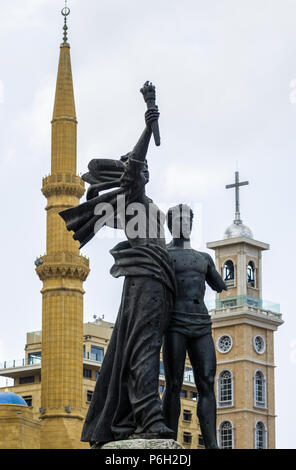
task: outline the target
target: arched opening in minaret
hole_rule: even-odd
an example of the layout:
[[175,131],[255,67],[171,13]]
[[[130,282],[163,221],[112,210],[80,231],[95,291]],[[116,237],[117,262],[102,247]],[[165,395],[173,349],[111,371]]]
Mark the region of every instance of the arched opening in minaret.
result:
[[255,265],[253,261],[249,261],[247,269],[248,285],[252,287],[255,287]]
[[227,260],[224,265],[223,270],[223,275],[224,281],[233,281],[235,276],[234,273],[234,265],[232,261],[231,260]]

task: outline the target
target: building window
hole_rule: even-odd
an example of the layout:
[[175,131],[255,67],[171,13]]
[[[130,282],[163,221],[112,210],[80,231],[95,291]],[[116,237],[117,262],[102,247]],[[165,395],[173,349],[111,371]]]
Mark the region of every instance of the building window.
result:
[[221,302],[221,308],[232,307],[236,306],[237,304],[237,299],[229,299],[227,300],[223,300],[219,301]]
[[28,407],[32,407],[32,396],[23,396],[22,398],[24,399],[28,406]]
[[196,401],[198,401],[198,392],[190,392],[190,399]]
[[180,393],[180,398],[187,398],[187,391],[182,389]]
[[88,389],[87,394],[87,402],[91,402],[93,394],[93,391],[89,391]]
[[255,266],[252,260],[248,264],[247,271],[248,281],[248,285],[252,287],[255,287]]
[[220,424],[219,431],[219,440],[220,448],[223,449],[232,449],[233,447],[233,427],[231,422],[229,421],[225,421]]
[[263,337],[264,336],[258,335],[257,334],[254,338],[253,343],[255,351],[259,354],[263,354],[265,351],[265,341]]
[[192,418],[192,412],[189,410],[183,410],[183,421],[190,422],[191,422]]
[[97,380],[100,374],[100,371],[95,371],[95,379]]
[[226,335],[221,335],[218,339],[217,343],[217,347],[220,353],[226,353],[230,351],[232,347],[233,344],[232,339],[230,335],[224,334]]
[[184,432],[183,435],[183,443],[189,445],[192,443],[192,434],[187,432]]
[[35,364],[40,364],[41,362],[41,352],[36,352],[32,353],[29,353],[28,356],[28,365]]
[[232,406],[233,404],[233,379],[232,374],[229,370],[225,370],[221,372],[220,373],[218,377],[218,405],[219,407],[223,407]]
[[91,350],[90,359],[93,360],[100,362],[102,362],[104,357],[104,349],[101,347],[91,345]]
[[257,422],[255,428],[255,449],[266,449],[267,447],[267,443],[266,434],[267,434],[265,426],[263,422]]
[[165,386],[163,385],[161,385],[160,384],[159,389],[160,394],[163,394],[164,392]]
[[87,378],[91,378],[92,377],[92,373],[91,369],[84,368],[83,371],[83,377]]
[[163,376],[164,376],[164,366],[163,361],[160,361],[160,370],[159,374]]
[[202,435],[200,433],[198,436],[198,445],[200,446],[204,446],[204,440]]
[[35,377],[33,376],[27,376],[25,377],[20,377],[19,382],[19,384],[23,384],[34,383],[35,379]]
[[224,264],[223,271],[223,276],[225,281],[233,281],[234,279],[234,265],[232,261],[230,260],[229,260]]
[[185,367],[184,376],[184,381],[191,382],[189,383],[194,383],[194,380],[193,371],[191,367]]
[[257,371],[255,372],[254,381],[254,397],[255,395],[254,405],[257,407],[266,407],[266,382],[264,373],[261,371]]

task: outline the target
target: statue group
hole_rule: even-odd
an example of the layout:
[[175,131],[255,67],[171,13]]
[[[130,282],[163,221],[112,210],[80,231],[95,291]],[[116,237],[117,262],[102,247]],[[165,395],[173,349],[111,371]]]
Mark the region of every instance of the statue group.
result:
[[[124,276],[124,281],[121,302],[111,338],[101,369],[85,421],[81,438],[95,448],[111,441],[140,438],[147,439],[177,439],[180,410],[180,393],[183,381],[186,352],[190,360],[198,393],[197,412],[205,447],[209,449],[218,448],[216,436],[216,403],[214,391],[214,381],[216,370],[216,358],[211,329],[211,320],[204,302],[205,282],[218,293],[227,287],[216,269],[212,259],[207,253],[196,251],[189,245],[194,213],[191,208],[182,203],[169,209],[166,216],[146,194],[146,186],[150,178],[146,156],[152,135],[156,145],[160,144],[158,120],[159,112],[155,102],[155,87],[147,81],[141,90],[147,106],[145,117],[145,128],[133,150],[118,159],[94,159],[89,162],[88,171],[82,178],[89,184],[86,201],[78,206],[60,212],[68,230],[74,232],[74,239],[79,240],[81,248],[94,237],[96,232],[106,225],[125,232],[127,240],[116,245],[110,252],[115,260],[110,272],[115,277]],[[161,346],[162,347],[165,377],[165,390],[161,401],[158,390]],[[167,245],[165,239],[165,222],[172,235],[172,241]]]

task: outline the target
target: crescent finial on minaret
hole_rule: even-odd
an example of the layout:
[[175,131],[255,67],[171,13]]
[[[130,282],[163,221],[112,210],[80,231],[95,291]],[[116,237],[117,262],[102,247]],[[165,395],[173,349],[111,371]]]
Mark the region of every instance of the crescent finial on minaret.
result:
[[67,0],[65,0],[65,6],[61,11],[61,12],[64,17],[64,28],[63,26],[64,32],[63,43],[66,44],[67,42],[68,37],[67,36],[67,32],[68,28],[67,23],[67,17],[70,13],[70,10],[67,5]]

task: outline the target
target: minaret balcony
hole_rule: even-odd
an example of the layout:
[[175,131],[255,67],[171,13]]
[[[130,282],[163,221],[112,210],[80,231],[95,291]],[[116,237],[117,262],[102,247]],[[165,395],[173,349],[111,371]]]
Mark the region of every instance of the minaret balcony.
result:
[[89,266],[89,259],[81,255],[76,255],[70,252],[61,252],[48,255],[44,255],[36,260],[36,271],[41,281],[56,278],[68,278],[77,279],[81,281],[85,281],[90,271]]
[[85,184],[83,180],[78,176],[73,174],[67,173],[59,173],[55,174],[49,175],[43,179],[42,184],[42,192],[47,199],[51,196],[57,196],[63,194],[77,197],[79,200],[85,192]]

